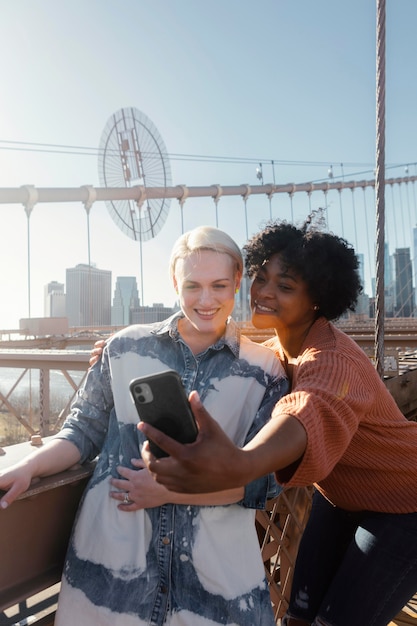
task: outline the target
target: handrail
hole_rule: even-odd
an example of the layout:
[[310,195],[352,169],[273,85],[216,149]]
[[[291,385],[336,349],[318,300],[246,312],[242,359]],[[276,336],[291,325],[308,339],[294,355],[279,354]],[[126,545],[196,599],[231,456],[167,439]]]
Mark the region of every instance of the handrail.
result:
[[[67,546],[77,507],[87,481],[92,472],[93,464],[87,464],[52,476],[34,481],[28,490],[23,494],[8,508],[0,511],[0,535],[2,539],[0,566],[0,625],[16,623],[17,619],[13,616],[13,622],[5,615],[4,610],[19,604],[19,622],[36,612],[36,606],[28,606],[26,600],[38,593],[51,587],[60,581]],[[5,448],[5,454],[0,457],[0,470],[20,460],[34,450],[30,443],[26,442]],[[38,609],[47,607],[56,599],[52,597],[41,600]]]
[[[22,382],[22,377],[16,381],[12,388],[4,393],[0,393],[0,407],[5,406],[8,410],[24,427],[31,436],[38,432],[44,437],[53,433],[60,425],[60,421],[67,413],[77,390],[84,379],[88,366],[90,351],[72,350],[4,350],[0,349],[0,368],[17,368],[25,370],[34,369],[39,370],[39,431],[31,426],[26,418],[22,415],[22,411],[13,404],[12,392]],[[72,391],[54,426],[50,422],[50,383],[51,373],[53,370],[61,371]],[[85,373],[80,382],[75,382],[70,372],[80,371]]]
[[[139,204],[146,199],[176,199],[180,201],[185,195],[187,199],[198,197],[210,197],[215,201],[219,196],[219,184],[213,184],[204,186],[194,186],[180,185],[165,187],[146,187],[142,185],[116,188],[93,187],[89,184],[74,188],[44,188],[31,185],[23,185],[19,187],[6,187],[0,188],[0,204],[18,204],[35,206],[40,203],[80,202],[84,204],[89,203],[92,193],[97,201],[131,200]],[[244,196],[265,194],[269,196],[279,193],[293,194],[300,192],[312,193],[318,191],[327,192],[331,190],[355,189],[360,188],[375,187],[376,180],[371,180],[354,181],[336,180],[330,181],[297,183],[250,185],[245,184],[235,185],[221,185],[221,196]],[[385,185],[404,184],[417,181],[417,176],[412,175],[401,177],[394,177],[385,179]]]

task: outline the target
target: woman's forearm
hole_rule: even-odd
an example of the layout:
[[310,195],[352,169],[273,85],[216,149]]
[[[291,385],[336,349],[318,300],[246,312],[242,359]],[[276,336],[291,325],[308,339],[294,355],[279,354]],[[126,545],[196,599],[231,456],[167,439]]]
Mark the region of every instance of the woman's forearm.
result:
[[63,471],[71,467],[80,461],[80,453],[78,449],[74,444],[67,440],[57,438],[49,441],[41,448],[38,449],[27,457],[21,462],[29,468],[33,478],[38,477],[49,476]]
[[307,437],[306,432],[301,423],[295,418],[289,415],[280,415],[272,418],[243,449],[247,453],[245,465],[246,478],[253,480],[267,474],[275,472],[289,466],[301,458],[307,446]]
[[0,509],[5,509],[17,498],[28,489],[33,479],[52,475],[68,469],[78,463],[81,457],[79,452],[75,445],[68,441],[63,439],[55,439],[49,441],[43,446],[21,460],[17,463],[6,468],[0,472],[0,489],[6,493],[0,498]]

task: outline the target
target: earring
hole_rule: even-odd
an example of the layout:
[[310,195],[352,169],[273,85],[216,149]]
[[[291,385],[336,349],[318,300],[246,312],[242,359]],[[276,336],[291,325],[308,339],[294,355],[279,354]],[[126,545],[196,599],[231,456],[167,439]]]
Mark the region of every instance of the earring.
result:
[[319,306],[318,305],[314,305],[313,308],[314,311],[318,311],[319,310]]
[[236,288],[235,290],[235,294],[238,294],[239,290],[239,288]]

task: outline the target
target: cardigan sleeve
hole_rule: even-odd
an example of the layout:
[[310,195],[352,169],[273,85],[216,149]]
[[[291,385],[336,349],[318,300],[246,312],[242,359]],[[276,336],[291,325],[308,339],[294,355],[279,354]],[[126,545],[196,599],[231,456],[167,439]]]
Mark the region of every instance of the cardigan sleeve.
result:
[[277,479],[281,484],[289,486],[303,486],[318,482],[328,476],[345,453],[363,418],[373,405],[376,391],[372,383],[373,376],[367,376],[367,367],[374,368],[366,356],[362,359],[358,359],[334,349],[324,350],[315,350],[310,348],[302,357],[294,373],[293,387],[291,392],[280,400],[273,411],[273,415],[289,414],[299,420],[307,433],[307,447],[301,460],[296,464],[277,473]]

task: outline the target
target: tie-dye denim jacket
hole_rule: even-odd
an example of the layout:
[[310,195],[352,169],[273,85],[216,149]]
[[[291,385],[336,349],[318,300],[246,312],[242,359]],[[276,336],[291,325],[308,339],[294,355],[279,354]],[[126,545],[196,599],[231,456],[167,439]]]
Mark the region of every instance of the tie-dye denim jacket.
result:
[[274,626],[274,620],[254,523],[255,509],[264,507],[266,499],[277,493],[278,488],[270,475],[247,485],[241,503],[224,506],[191,506],[170,504],[133,512],[122,512],[109,494],[111,477],[119,477],[116,467],[122,465],[132,468],[131,459],[140,457],[140,448],[143,436],[137,429],[137,414],[128,392],[129,381],[138,376],[168,369],[178,370],[187,393],[197,390],[205,407],[237,445],[243,446],[268,420],[274,405],[288,390],[288,384],[280,364],[273,352],[242,337],[234,321],[229,319],[224,337],[202,353],[195,356],[179,335],[177,327],[181,312],[158,324],[131,326],[113,336],[103,352],[102,360],[91,369],[59,437],[72,441],[80,449],[82,461],[98,457],[94,474],[85,492],[67,554],[56,625],[111,624],[115,626],[169,625],[190,626],[224,624],[244,626]]

